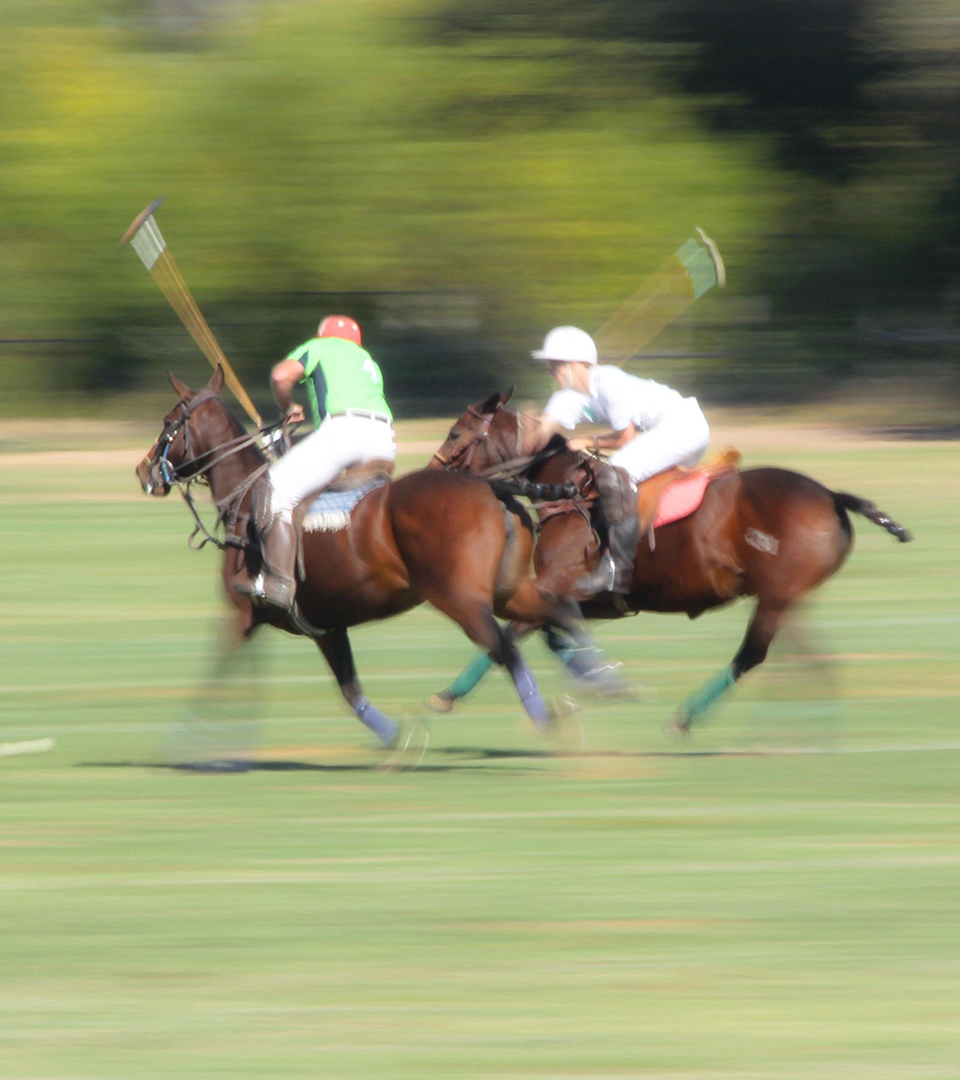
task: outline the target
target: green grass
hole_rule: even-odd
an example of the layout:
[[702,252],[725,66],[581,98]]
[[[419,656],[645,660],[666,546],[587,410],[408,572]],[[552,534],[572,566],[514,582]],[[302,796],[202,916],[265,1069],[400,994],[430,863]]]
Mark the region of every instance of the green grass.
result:
[[[54,736],[52,753],[0,759],[0,1078],[309,1077],[565,1078],[956,1077],[960,1072],[960,934],[955,903],[960,885],[959,464],[955,445],[911,444],[819,449],[763,454],[874,500],[918,534],[905,548],[862,520],[853,558],[805,616],[823,663],[810,663],[786,647],[698,732],[687,753],[663,741],[659,728],[682,696],[733,656],[748,612],[743,604],[697,621],[650,615],[597,628],[607,652],[658,691],[654,705],[586,704],[586,754],[556,754],[531,733],[507,684],[496,672],[456,715],[432,720],[432,745],[420,772],[379,773],[370,739],[343,707],[314,647],[274,635],[257,644],[251,667],[202,706],[224,738],[253,741],[268,767],[241,775],[198,775],[161,767],[184,736],[184,713],[205,673],[219,610],[213,552],[187,552],[188,515],[178,501],[137,499],[130,463],[33,465],[0,458],[0,742]],[[359,667],[371,698],[387,711],[408,716],[472,654],[461,633],[426,608],[353,634]],[[570,689],[540,645],[526,649],[547,694]]]

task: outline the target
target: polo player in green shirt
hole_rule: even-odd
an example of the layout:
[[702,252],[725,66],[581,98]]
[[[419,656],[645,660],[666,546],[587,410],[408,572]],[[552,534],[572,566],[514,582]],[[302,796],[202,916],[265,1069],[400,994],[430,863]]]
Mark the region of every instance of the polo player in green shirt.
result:
[[345,467],[377,459],[394,460],[397,452],[391,413],[383,392],[383,379],[379,366],[361,346],[361,330],[352,318],[333,314],[320,321],[316,336],[303,343],[273,368],[271,379],[273,392],[282,414],[293,423],[305,419],[304,408],[292,400],[295,386],[305,382],[314,430],[268,469],[269,496],[254,500],[264,569],[254,582],[239,588],[257,601],[290,613],[294,608],[296,584],[294,575],[297,543],[292,511],[303,498],[329,484]]

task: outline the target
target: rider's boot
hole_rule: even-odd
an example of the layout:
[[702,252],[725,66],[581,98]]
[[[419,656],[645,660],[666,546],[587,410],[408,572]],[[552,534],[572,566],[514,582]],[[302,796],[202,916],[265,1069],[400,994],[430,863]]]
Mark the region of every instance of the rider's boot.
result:
[[248,595],[256,602],[274,607],[291,614],[295,607],[296,583],[294,575],[297,551],[297,537],[295,525],[285,516],[273,514],[269,508],[269,491],[263,496],[255,499],[255,512],[260,540],[262,567],[261,572],[253,581],[239,583],[236,587],[238,592]]
[[262,592],[263,602],[287,612],[292,612],[295,604],[296,584],[294,576],[297,547],[296,531],[293,522],[279,516],[274,518],[266,534],[261,540],[262,570]]
[[607,465],[598,473],[597,484],[601,494],[600,511],[608,531],[608,547],[595,570],[574,582],[574,589],[593,595],[603,592],[629,593],[632,584],[635,558],[639,541],[639,527],[636,490],[629,478],[620,469]]
[[637,516],[633,515],[630,519],[608,526],[609,536],[609,548],[602,556],[599,564],[593,571],[574,582],[574,587],[579,591],[592,594],[609,591],[625,594],[630,592],[633,577],[635,557],[639,541],[639,524]]

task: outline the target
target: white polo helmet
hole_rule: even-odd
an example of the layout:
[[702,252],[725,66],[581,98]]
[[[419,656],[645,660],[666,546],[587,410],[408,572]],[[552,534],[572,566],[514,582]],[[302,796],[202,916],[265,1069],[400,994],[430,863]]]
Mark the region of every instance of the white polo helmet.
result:
[[553,329],[546,335],[542,349],[533,351],[531,355],[534,359],[544,361],[580,362],[593,365],[597,363],[597,348],[591,336],[581,329],[571,326],[561,326]]

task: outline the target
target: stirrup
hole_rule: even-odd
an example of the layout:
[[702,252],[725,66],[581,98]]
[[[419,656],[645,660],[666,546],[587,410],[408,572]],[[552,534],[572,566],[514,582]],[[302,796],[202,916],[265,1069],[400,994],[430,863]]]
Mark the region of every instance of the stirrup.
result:
[[616,564],[610,552],[606,552],[602,557],[600,563],[593,571],[577,580],[573,583],[573,587],[579,591],[595,594],[603,592],[614,591],[617,574]]
[[254,578],[242,581],[234,584],[234,588],[237,593],[249,597],[255,601],[265,600],[264,581],[264,576],[262,572]]
[[268,589],[266,576],[261,572],[251,581],[238,583],[235,587],[237,592],[250,597],[255,603],[265,606],[270,606],[291,615],[295,613],[296,607],[295,599],[296,591],[295,583],[288,584],[282,581],[276,582],[277,587],[273,589]]

